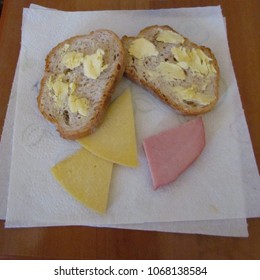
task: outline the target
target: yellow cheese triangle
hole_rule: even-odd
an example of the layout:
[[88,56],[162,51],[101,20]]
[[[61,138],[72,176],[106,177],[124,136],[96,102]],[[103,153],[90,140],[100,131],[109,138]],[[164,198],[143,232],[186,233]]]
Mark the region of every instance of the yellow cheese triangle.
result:
[[127,166],[134,167],[138,165],[137,152],[135,129],[131,92],[128,88],[124,93],[117,98],[109,107],[104,121],[100,127],[96,131],[96,132],[88,136],[77,140],[82,146],[94,154],[106,160],[119,164]]
[[104,213],[106,212],[112,169],[113,163],[109,162],[97,157],[91,153],[84,149],[81,149],[71,156],[60,162],[51,169],[52,173],[58,182],[63,186],[65,190],[85,206],[94,210],[100,213]]

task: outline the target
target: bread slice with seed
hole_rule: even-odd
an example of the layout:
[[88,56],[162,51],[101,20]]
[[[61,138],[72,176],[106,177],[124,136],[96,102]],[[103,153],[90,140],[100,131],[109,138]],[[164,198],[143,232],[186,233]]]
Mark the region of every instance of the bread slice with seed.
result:
[[70,139],[77,139],[92,133],[102,121],[110,101],[116,85],[122,77],[125,67],[125,58],[124,49],[121,41],[116,34],[109,30],[95,30],[87,35],[77,36],[70,38],[59,44],[50,51],[45,60],[45,72],[41,82],[39,94],[37,99],[39,110],[45,118],[56,125],[58,131],[63,138]]
[[214,106],[218,100],[219,82],[219,69],[217,61],[213,53],[209,48],[195,44],[168,26],[150,26],[144,29],[135,37],[124,36],[122,40],[126,53],[126,66],[125,75],[134,82],[141,85],[172,107],[177,110],[186,115],[196,115],[210,111]]

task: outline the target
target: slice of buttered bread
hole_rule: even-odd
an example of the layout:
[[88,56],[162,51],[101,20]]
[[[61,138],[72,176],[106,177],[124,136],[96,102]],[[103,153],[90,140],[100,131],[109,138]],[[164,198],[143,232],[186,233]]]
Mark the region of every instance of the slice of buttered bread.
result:
[[169,26],[161,26],[155,25],[144,29],[135,37],[131,37],[123,36],[122,41],[126,51],[126,68],[125,73],[128,78],[144,87],[164,101],[173,108],[187,115],[196,115],[210,111],[214,106],[218,99],[219,68],[215,57],[209,48],[197,45],[178,33]]
[[111,96],[117,83],[121,78],[125,69],[125,58],[124,49],[122,43],[116,34],[109,30],[96,30],[87,35],[76,36],[68,39],[54,47],[46,57],[45,74],[41,81],[41,85],[38,99],[38,106],[40,111],[46,119],[55,124],[61,136],[67,139],[77,139],[85,136],[93,132],[97,126],[101,123],[111,99]]

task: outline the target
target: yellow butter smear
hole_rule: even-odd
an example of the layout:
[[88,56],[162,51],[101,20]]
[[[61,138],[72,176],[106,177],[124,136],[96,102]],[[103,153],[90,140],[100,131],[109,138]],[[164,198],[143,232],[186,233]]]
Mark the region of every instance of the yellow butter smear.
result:
[[68,83],[62,81],[63,74],[59,75],[58,75],[56,79],[53,82],[53,78],[51,75],[48,79],[46,83],[46,85],[48,89],[50,92],[50,96],[54,99],[55,103],[59,106],[61,106],[65,98],[68,94],[69,90],[69,86]]
[[171,81],[175,79],[185,80],[185,73],[181,67],[176,64],[171,63],[167,62],[161,62],[156,68],[157,71],[159,75],[163,77],[164,80]]
[[140,38],[133,40],[128,50],[130,55],[131,55],[137,58],[137,59],[141,59],[147,57],[153,56],[157,56],[159,53],[153,43],[152,43],[148,40],[144,38]]
[[62,59],[62,62],[67,68],[72,69],[76,68],[76,67],[80,66],[80,65],[83,61],[83,53],[78,52],[74,51],[69,52],[65,53]]
[[[66,75],[62,73],[55,79],[51,76],[47,79],[46,85],[50,92],[50,96],[54,99],[54,101],[58,107],[62,106],[64,101],[67,96],[67,100],[69,108],[72,113],[78,113],[83,116],[87,116],[90,107],[89,100],[86,98],[77,96],[75,92],[76,87],[75,83],[70,83],[62,81],[64,76]],[[98,48],[95,54],[87,55],[82,54],[84,53],[73,51],[67,51],[70,45],[66,44],[62,50],[65,52],[62,58],[62,62],[65,67],[71,70],[83,64],[83,70],[85,76],[91,79],[97,79],[100,75],[109,65],[103,65],[104,61],[103,58],[105,53],[102,49]]]
[[185,80],[186,76],[184,71],[179,65],[172,63],[162,61],[155,69],[156,70],[148,70],[147,72],[148,74],[152,80],[155,79],[161,78],[165,81],[184,80]]
[[87,77],[91,79],[97,79],[100,75],[108,66],[108,64],[104,65],[104,56],[105,52],[102,49],[98,48],[96,52],[93,54],[84,56],[84,54],[80,52],[73,51],[67,52],[63,55],[62,62],[66,68],[71,69],[71,70],[83,64],[83,68],[84,74]]
[[97,49],[96,53],[91,55],[86,55],[83,60],[83,63],[84,75],[92,79],[97,79],[100,75],[108,66],[107,64],[103,66],[103,61],[104,51],[101,49]]
[[63,105],[63,103],[66,99],[68,96],[67,100],[69,108],[72,113],[78,113],[83,116],[87,116],[89,111],[90,105],[89,100],[86,98],[77,96],[76,91],[76,84],[74,83],[63,82],[62,79],[64,75],[60,74],[53,82],[51,75],[48,79],[46,84],[48,89],[50,90],[50,94],[54,101],[59,107]]
[[211,62],[212,58],[208,57],[201,49],[197,49],[193,48],[189,50],[183,47],[172,47],[171,51],[177,61],[178,61],[177,64],[184,69],[186,69],[190,68],[191,70],[194,74],[198,74],[207,75],[211,73],[216,73],[216,70]]
[[181,86],[177,86],[173,88],[173,90],[181,100],[184,100],[190,102],[198,103],[201,105],[208,105],[214,98],[214,97],[203,94],[198,91],[196,85],[193,85],[193,86],[186,88]]
[[87,98],[81,97],[76,96],[75,94],[71,94],[68,98],[68,102],[69,108],[72,113],[78,113],[83,116],[87,116],[88,115],[89,107],[90,109],[90,104]]
[[180,35],[177,33],[170,30],[163,30],[161,29],[158,36],[157,36],[156,40],[162,42],[168,43],[172,43],[177,44],[182,43],[184,42],[184,38]]

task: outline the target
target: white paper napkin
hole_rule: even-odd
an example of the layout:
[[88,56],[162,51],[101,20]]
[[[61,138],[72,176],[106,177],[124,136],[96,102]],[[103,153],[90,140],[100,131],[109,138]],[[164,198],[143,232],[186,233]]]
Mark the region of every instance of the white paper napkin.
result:
[[[132,224],[127,224],[121,225],[117,224],[111,225],[99,225],[99,227],[108,227],[143,230],[167,232],[184,233],[191,233],[213,235],[221,236],[244,237],[248,237],[247,224],[246,219],[235,219],[231,220],[223,220],[201,221],[170,222],[164,223],[154,223]],[[1,181],[0,188],[1,189],[0,218],[5,219],[6,215],[7,193],[8,193],[9,177],[11,160],[13,127],[15,104],[17,89],[17,75],[19,68],[19,59],[18,62],[9,102],[4,127],[0,145],[0,160],[6,164],[0,165],[0,177]]]
[[[201,221],[170,222],[166,223],[154,223],[132,224],[116,225],[118,224],[110,225],[98,225],[101,227],[109,227],[129,229],[145,230],[166,232],[187,233],[191,233],[213,235],[224,236],[243,237],[247,237],[248,235],[246,219],[235,219],[231,220],[223,220]],[[10,166],[11,161],[13,126],[16,95],[17,93],[17,75],[19,68],[19,59],[18,62],[9,102],[4,127],[0,145],[0,160],[6,164],[0,165],[0,177],[1,181],[0,188],[1,189],[0,218],[5,220],[6,214],[7,195],[8,191]]]
[[16,68],[15,75],[10,95],[3,128],[1,137],[0,146],[0,219],[5,219],[6,215],[7,205],[7,201],[9,184],[9,180],[11,161],[12,150],[13,134],[13,127],[15,112],[15,108],[17,92],[18,77],[19,67],[19,62]]
[[[232,158],[233,154],[239,154],[242,145],[236,138],[241,129],[248,134],[246,125],[243,124],[243,114],[230,59],[226,43],[220,48],[216,45],[214,39],[226,41],[225,32],[217,27],[223,23],[219,9],[215,8],[207,11],[210,17],[202,13],[195,17],[185,16],[183,10],[138,11],[130,12],[65,13],[50,11],[32,11],[26,10],[24,19],[23,36],[21,54],[21,70],[19,80],[17,111],[14,138],[14,149],[11,173],[10,192],[8,204],[7,226],[29,226],[63,224],[108,224],[195,220],[221,219],[246,217],[243,202],[244,198],[243,189],[245,179],[241,174],[240,157]],[[51,47],[55,45],[55,38],[58,37],[57,42],[81,32],[82,28],[86,29],[84,33],[102,26],[94,26],[98,18],[102,18],[103,24],[116,31],[119,35],[123,35],[113,22],[111,16],[117,22],[126,18],[135,18],[134,22],[138,24],[129,34],[133,34],[146,25],[154,24],[160,17],[160,24],[168,24],[180,27],[179,31],[192,38],[192,34],[186,34],[191,27],[203,23],[204,29],[200,28],[198,33],[193,31],[194,41],[210,46],[216,54],[225,77],[221,82],[221,92],[227,92],[215,110],[204,117],[207,133],[208,144],[207,149],[198,163],[171,188],[166,188],[160,192],[150,192],[149,173],[141,146],[141,140],[149,134],[157,132],[158,124],[163,124],[162,128],[177,125],[187,119],[172,112],[162,104],[145,92],[141,95],[142,90],[125,80],[120,85],[118,92],[128,84],[132,85],[136,112],[137,131],[140,153],[141,167],[135,171],[120,167],[115,168],[110,205],[107,216],[102,218],[83,208],[65,193],[47,174],[50,167],[59,160],[79,147],[73,143],[62,140],[58,137],[52,126],[43,121],[36,108],[37,83],[42,75],[44,57]],[[72,21],[71,31],[61,32],[63,24],[68,21]],[[46,20],[51,23],[52,30],[40,30]],[[210,29],[214,29],[217,37],[212,39]],[[248,145],[252,155],[250,139],[246,139]],[[88,22],[87,26],[82,27],[79,22]],[[227,108],[232,109],[230,115],[225,111]],[[224,174],[219,178],[219,169]],[[241,115],[242,123],[237,117]],[[219,186],[214,185],[217,180]],[[37,42],[33,40],[36,35]],[[60,33],[65,33],[62,38]],[[145,18],[145,24],[141,21]],[[233,201],[229,201],[232,196]]]

